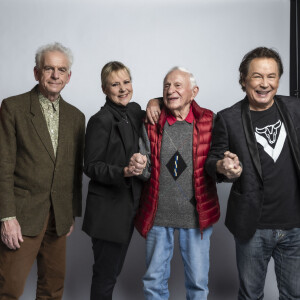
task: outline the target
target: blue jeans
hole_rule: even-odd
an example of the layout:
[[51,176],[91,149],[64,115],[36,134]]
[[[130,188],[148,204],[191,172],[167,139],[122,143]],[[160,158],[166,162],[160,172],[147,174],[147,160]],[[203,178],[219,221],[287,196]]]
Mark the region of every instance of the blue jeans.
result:
[[[153,226],[147,235],[146,244],[146,262],[147,270],[143,278],[145,300],[161,300],[169,298],[168,281],[170,274],[170,262],[173,256],[174,240],[174,232],[177,228]],[[201,239],[201,233],[199,229],[177,229],[179,232],[179,242],[181,254],[184,263],[185,279],[186,295],[188,300],[206,300],[208,293],[209,250],[210,246],[210,237],[212,233],[212,227],[203,231],[203,239]]]
[[300,300],[300,228],[295,228],[290,230],[270,230],[272,229],[257,230],[254,236],[249,240],[244,242],[236,239],[236,250],[237,264],[239,275],[240,285],[238,297],[239,300],[261,300],[264,296],[264,287],[268,264],[272,256],[275,264],[275,270],[279,292],[279,300]]

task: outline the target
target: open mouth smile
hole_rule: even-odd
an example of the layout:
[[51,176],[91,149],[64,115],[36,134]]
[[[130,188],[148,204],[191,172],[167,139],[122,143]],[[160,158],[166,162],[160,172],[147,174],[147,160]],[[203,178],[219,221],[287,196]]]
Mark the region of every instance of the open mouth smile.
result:
[[128,92],[127,94],[117,96],[122,99],[123,98],[127,98],[129,94]]
[[272,91],[256,91],[256,92],[259,96],[264,98],[265,97]]

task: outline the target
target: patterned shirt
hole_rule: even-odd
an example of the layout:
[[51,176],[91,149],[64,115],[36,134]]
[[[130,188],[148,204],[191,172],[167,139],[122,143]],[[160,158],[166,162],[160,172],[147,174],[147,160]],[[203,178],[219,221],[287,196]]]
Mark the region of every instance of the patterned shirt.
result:
[[43,114],[45,118],[47,126],[50,136],[54,151],[54,155],[56,156],[58,141],[59,120],[59,103],[60,97],[56,100],[52,102],[41,94],[40,92],[38,96],[42,111]]

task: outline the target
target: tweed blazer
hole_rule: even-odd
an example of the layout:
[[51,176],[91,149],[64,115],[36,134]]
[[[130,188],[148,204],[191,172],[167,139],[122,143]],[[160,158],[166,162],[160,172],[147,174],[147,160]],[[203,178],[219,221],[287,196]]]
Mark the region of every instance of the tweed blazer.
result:
[[84,138],[85,128],[85,116],[76,108],[60,98],[59,127],[57,155],[55,156],[48,129],[40,105],[38,97],[38,85],[29,92],[3,100],[0,113],[0,219],[15,216],[20,223],[22,234],[28,236],[35,236],[40,234],[52,204],[56,223],[56,229],[58,236],[66,234],[69,230],[75,216],[81,216],[81,200]]

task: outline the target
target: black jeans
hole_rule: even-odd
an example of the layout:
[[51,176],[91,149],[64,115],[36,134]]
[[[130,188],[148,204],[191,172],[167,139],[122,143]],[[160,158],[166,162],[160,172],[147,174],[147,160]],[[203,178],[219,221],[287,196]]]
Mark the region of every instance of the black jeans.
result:
[[130,236],[129,242],[123,244],[121,243],[117,243],[99,239],[92,238],[94,258],[93,273],[91,289],[91,300],[111,300],[114,287],[116,283],[118,275],[119,275],[122,269],[128,248],[131,238]]

